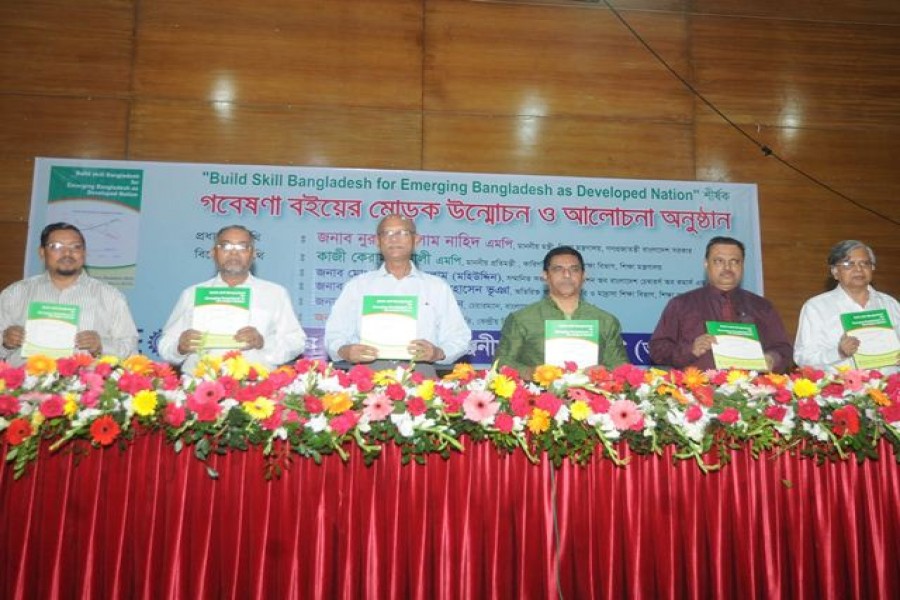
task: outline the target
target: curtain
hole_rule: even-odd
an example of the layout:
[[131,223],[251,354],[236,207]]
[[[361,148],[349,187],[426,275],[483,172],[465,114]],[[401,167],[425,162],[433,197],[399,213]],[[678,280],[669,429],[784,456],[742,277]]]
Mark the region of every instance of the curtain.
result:
[[463,454],[428,457],[426,465],[402,465],[400,450],[389,444],[369,467],[355,451],[346,463],[331,455],[319,464],[296,456],[280,479],[264,480],[266,460],[257,448],[210,458],[219,479],[212,479],[188,447],[179,454],[158,434],[137,436],[124,452],[114,447],[98,451],[78,442],[52,455],[46,449],[21,479],[14,482],[9,464],[0,468],[0,595],[5,598],[518,598],[900,598],[900,467],[885,444],[879,461],[823,463],[788,455],[753,457],[745,450],[734,450],[730,466],[706,475],[692,462],[673,463],[672,456],[633,456],[625,469],[599,459],[586,466],[530,464],[522,453],[504,454],[487,444],[470,443]]

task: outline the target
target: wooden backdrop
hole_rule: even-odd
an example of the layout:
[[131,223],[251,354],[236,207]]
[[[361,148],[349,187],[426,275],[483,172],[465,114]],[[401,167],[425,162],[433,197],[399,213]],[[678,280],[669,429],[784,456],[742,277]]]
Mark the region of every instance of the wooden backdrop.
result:
[[[847,201],[764,154],[697,98],[649,53],[602,2],[425,0],[0,0],[0,286],[22,277],[27,222],[34,156],[412,169],[750,182],[759,184],[766,294],[774,301],[792,332],[803,300],[823,289],[826,250],[838,239],[863,238],[879,252],[878,287],[900,296],[900,227]],[[899,220],[900,92],[900,1],[887,0],[611,0],[645,41],[725,115],[784,159],[866,206]]]

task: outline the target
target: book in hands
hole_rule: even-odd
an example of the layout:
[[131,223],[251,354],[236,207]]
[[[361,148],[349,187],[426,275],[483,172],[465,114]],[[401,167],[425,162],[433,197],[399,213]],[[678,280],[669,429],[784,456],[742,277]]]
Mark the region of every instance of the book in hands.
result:
[[192,328],[202,333],[200,349],[237,349],[243,346],[234,337],[238,331],[250,323],[250,289],[245,287],[198,287],[195,291],[195,299],[192,317]]
[[841,314],[841,323],[846,334],[856,338],[861,342],[853,358],[856,367],[860,369],[871,369],[897,365],[900,358],[900,340],[885,308]]
[[28,315],[24,328],[25,332],[21,355],[25,357],[40,354],[54,358],[58,358],[72,355],[75,350],[75,340],[78,330],[80,315],[80,306],[45,302],[30,302],[28,308]]
[[595,320],[546,320],[545,325],[544,364],[562,366],[567,362],[574,362],[581,369],[598,364],[599,358],[599,322]]
[[716,342],[711,346],[716,369],[740,369],[760,371],[765,371],[769,370],[759,338],[756,325],[751,323],[741,323],[708,321],[706,324],[707,332],[716,337]]
[[410,343],[417,337],[418,297],[414,296],[388,295],[365,295],[363,299],[362,312],[360,324],[360,343],[377,348],[379,359],[396,359],[409,360],[413,357],[408,350]]

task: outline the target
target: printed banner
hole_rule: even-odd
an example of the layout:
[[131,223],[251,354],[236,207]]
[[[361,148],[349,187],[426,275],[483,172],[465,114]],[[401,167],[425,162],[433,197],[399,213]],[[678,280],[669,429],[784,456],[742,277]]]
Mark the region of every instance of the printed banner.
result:
[[[136,250],[122,249],[120,256],[134,256],[133,287],[124,290],[142,334],[141,350],[153,355],[161,328],[182,289],[214,274],[211,252],[216,230],[235,222],[251,229],[257,242],[255,275],[286,286],[309,338],[306,356],[324,357],[322,338],[325,320],[344,282],[355,275],[380,265],[375,228],[384,214],[400,213],[413,219],[422,238],[415,260],[421,269],[444,278],[452,286],[473,333],[471,361],[480,365],[491,364],[499,339],[499,331],[507,314],[541,298],[545,287],[540,275],[546,251],[563,243],[577,247],[587,262],[584,299],[620,317],[631,360],[641,364],[648,361],[647,340],[667,300],[704,283],[704,248],[711,236],[724,235],[741,239],[747,246],[744,288],[762,293],[756,185],[744,184],[466,173],[53,159],[36,159],[26,272],[35,275],[43,268],[34,251],[41,228],[60,213],[49,214],[53,173],[122,173],[138,192],[140,209],[131,215],[138,224],[135,234],[103,237],[112,243],[133,244]],[[115,219],[85,221],[77,214],[70,218],[88,229],[88,264],[103,246],[96,233]]]

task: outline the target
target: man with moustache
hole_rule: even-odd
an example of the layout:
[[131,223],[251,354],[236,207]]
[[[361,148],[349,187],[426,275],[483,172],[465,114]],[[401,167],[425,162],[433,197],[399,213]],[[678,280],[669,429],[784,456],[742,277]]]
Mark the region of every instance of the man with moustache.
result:
[[[159,354],[167,361],[181,366],[183,372],[190,373],[200,360],[203,333],[192,328],[197,287],[237,287],[248,288],[250,292],[249,323],[235,332],[234,339],[249,362],[257,362],[270,369],[293,359],[304,351],[306,336],[295,314],[287,291],[281,285],[254,277],[251,273],[255,252],[253,236],[247,228],[239,225],[230,225],[218,230],[212,254],[218,273],[213,279],[186,288],[181,294],[164,328],[159,344]],[[210,351],[221,354],[224,350],[216,349]]]
[[740,288],[745,255],[743,243],[731,237],[713,237],[706,246],[704,266],[707,277],[707,285],[672,298],[663,311],[649,344],[652,363],[681,369],[692,366],[703,370],[716,368],[711,350],[716,338],[706,331],[706,321],[753,323],[757,326],[759,337],[769,369],[776,372],[784,372],[791,366],[792,348],[780,318],[771,302],[762,297]]
[[[876,256],[869,246],[857,240],[845,240],[837,244],[831,249],[827,261],[831,275],[838,284],[834,289],[809,299],[804,305],[801,311],[795,345],[794,359],[798,365],[833,370],[843,367],[854,367],[853,357],[859,348],[860,340],[845,333],[841,321],[841,314],[881,309],[886,311],[896,334],[900,337],[900,303],[892,297],[876,290],[871,284],[876,266]],[[879,368],[885,374],[899,371],[896,365]]]
[[420,271],[412,262],[412,256],[420,240],[414,222],[400,215],[392,214],[384,217],[377,226],[378,247],[384,261],[380,268],[354,277],[345,284],[331,311],[325,325],[325,345],[331,359],[366,364],[377,370],[396,366],[400,361],[380,359],[376,347],[360,343],[360,330],[363,300],[366,295],[391,296],[414,296],[418,298],[418,313],[416,321],[416,338],[409,343],[407,350],[416,364],[416,370],[429,377],[437,376],[434,364],[449,365],[467,352],[471,334],[450,286],[441,278]]
[[508,315],[504,322],[496,357],[499,366],[507,366],[517,369],[523,378],[530,379],[536,367],[545,364],[546,322],[572,320],[596,321],[599,330],[598,351],[593,363],[611,368],[629,362],[621,334],[621,327],[618,319],[610,313],[582,300],[582,288],[586,277],[583,258],[579,251],[569,246],[559,246],[549,251],[544,257],[542,277],[547,285],[547,296],[540,300]]
[[79,306],[78,330],[73,341],[73,352],[95,355],[108,354],[123,358],[137,353],[138,333],[124,296],[121,292],[108,284],[92,277],[85,272],[86,243],[83,235],[77,227],[68,223],[58,222],[47,225],[41,232],[39,254],[45,266],[45,273],[11,284],[0,295],[0,329],[3,333],[0,359],[14,365],[24,364],[25,360],[21,355],[30,303],[37,302]]

